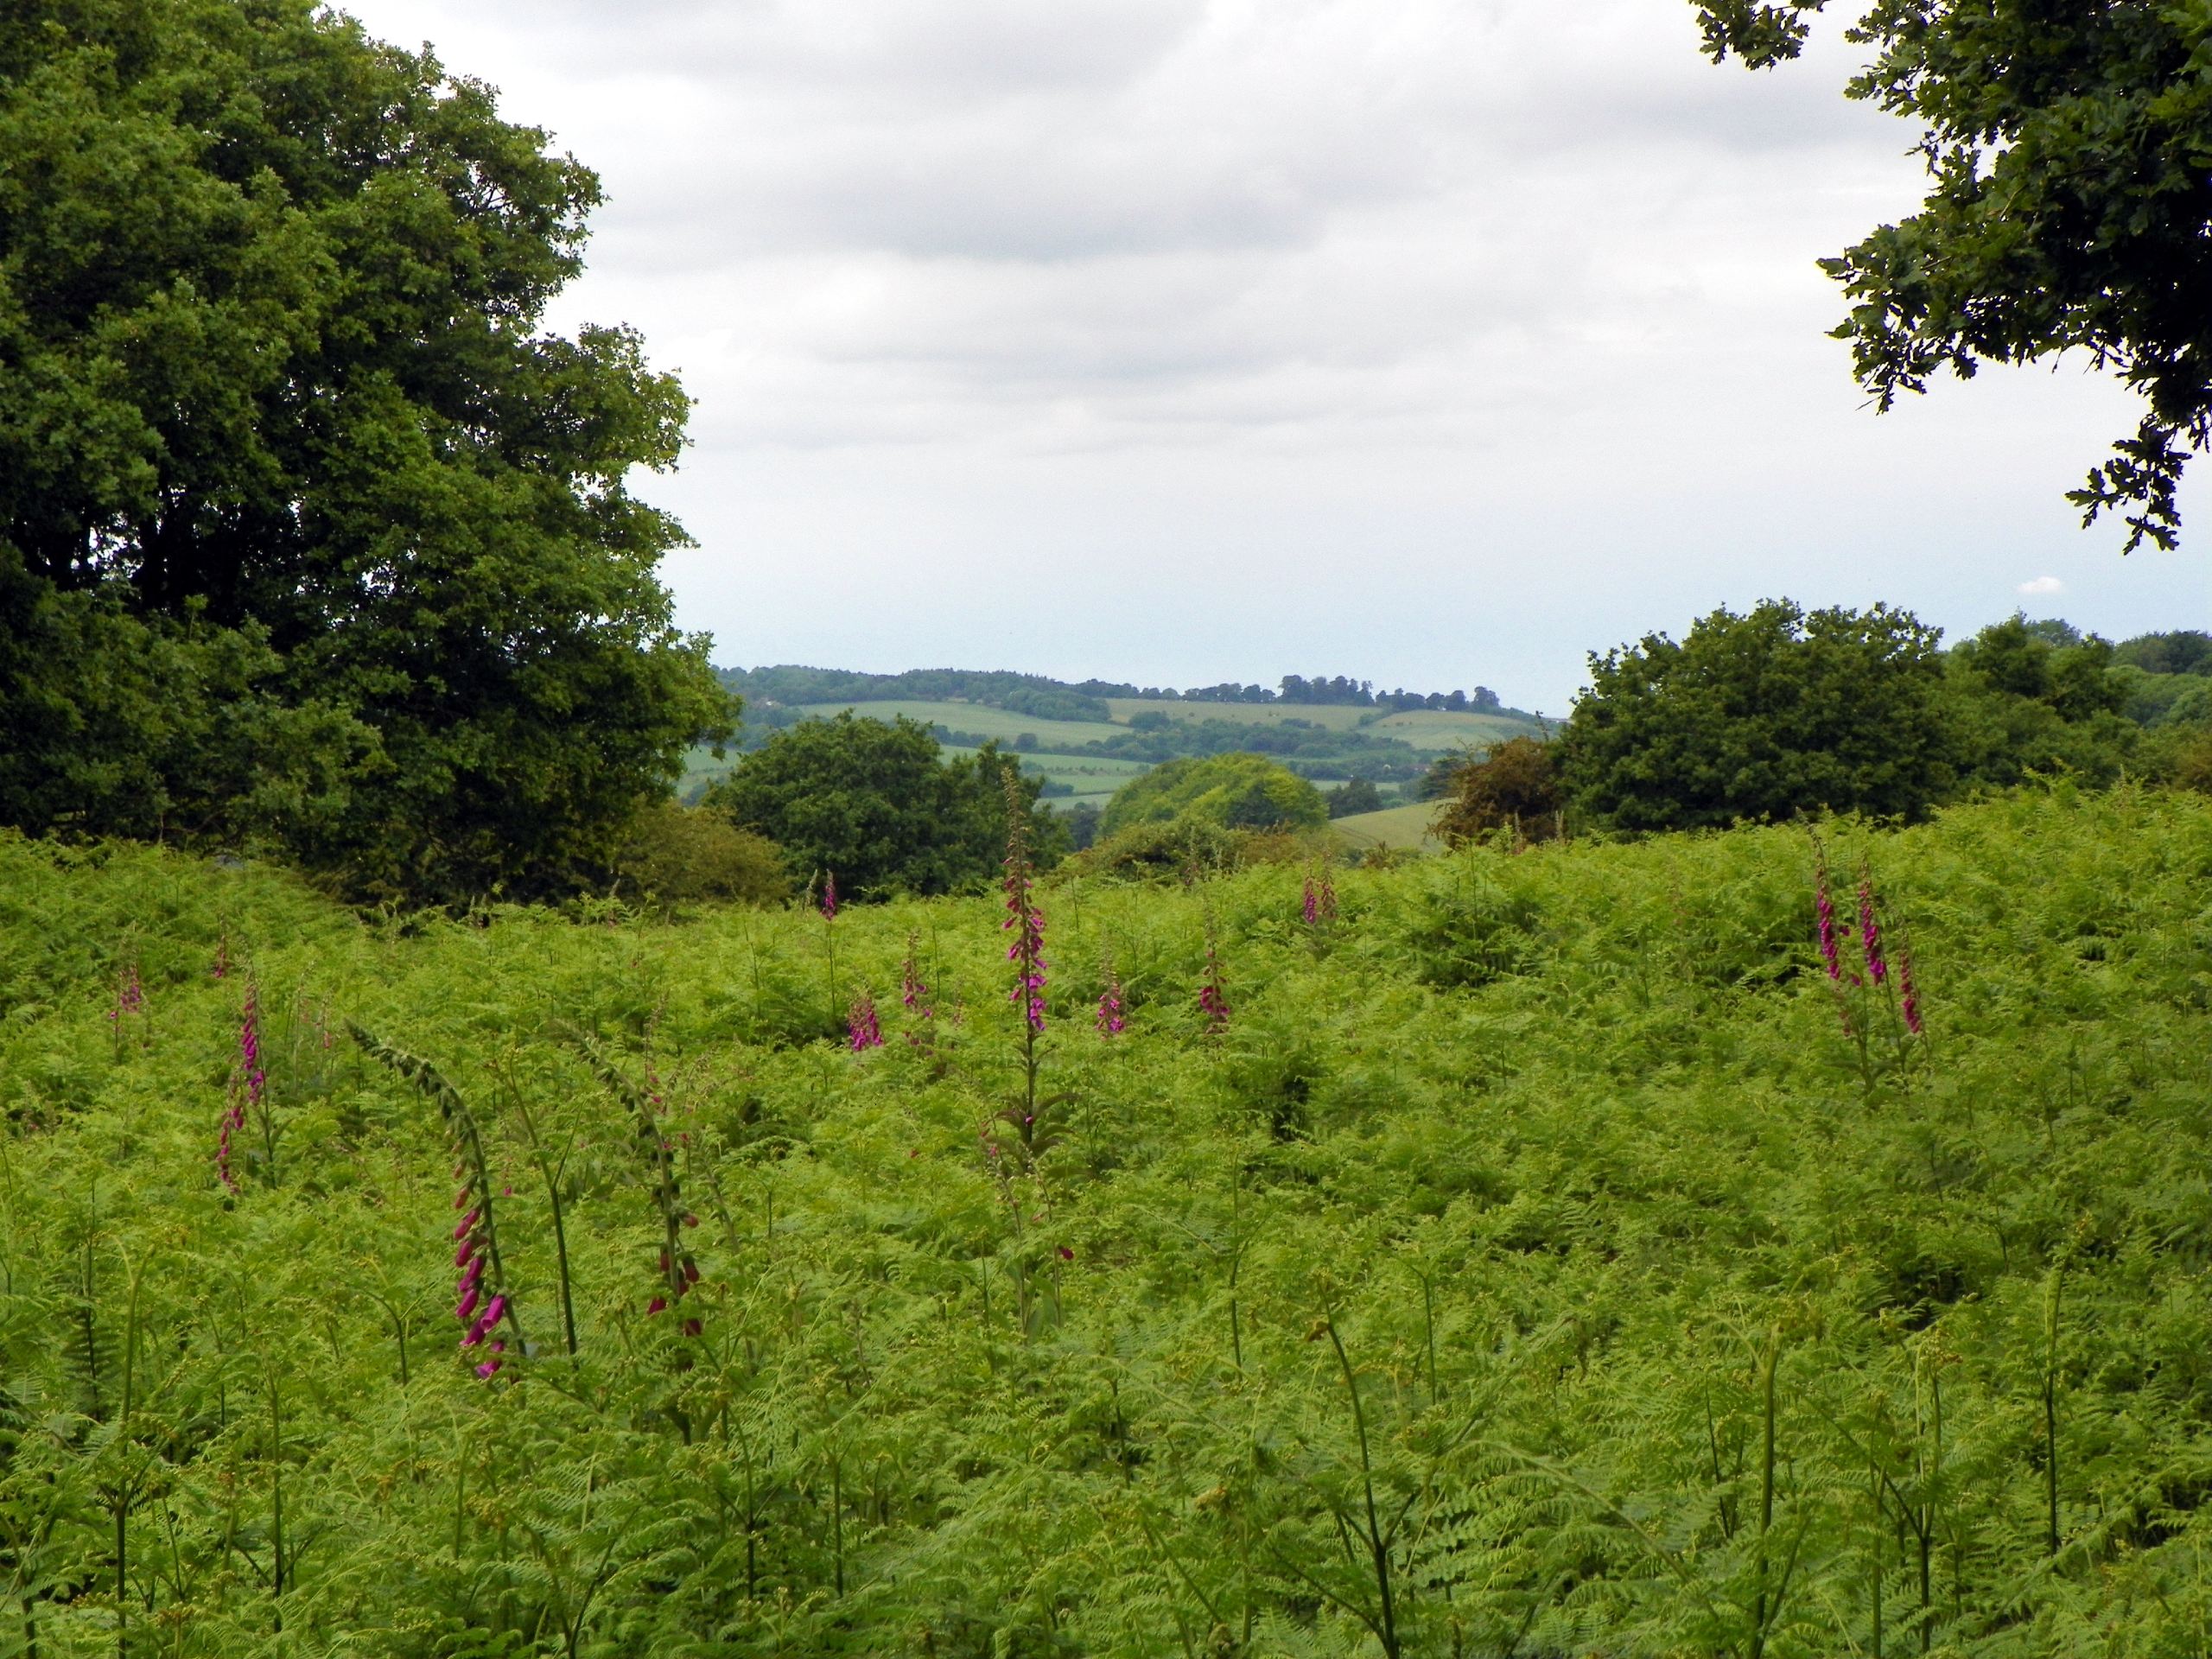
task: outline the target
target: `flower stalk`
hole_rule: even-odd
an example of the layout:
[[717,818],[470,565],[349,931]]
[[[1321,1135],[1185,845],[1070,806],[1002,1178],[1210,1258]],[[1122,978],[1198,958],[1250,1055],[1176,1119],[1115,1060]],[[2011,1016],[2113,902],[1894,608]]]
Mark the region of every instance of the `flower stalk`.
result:
[[1102,1037],[1110,1038],[1119,1034],[1125,1029],[1125,1007],[1122,986],[1109,954],[1103,963],[1103,986],[1098,1001],[1095,1019],[1096,1027]]
[[882,1046],[884,1040],[876,1008],[870,993],[863,988],[851,1005],[848,1015],[849,1045],[853,1053],[859,1054],[869,1049]]
[[1002,773],[1008,832],[1002,885],[1006,913],[1001,930],[1013,935],[1006,956],[1014,970],[1007,1000],[1020,1011],[1025,1084],[1025,1119],[1034,1122],[1039,1063],[1036,1041],[1046,1027],[1047,962],[1043,955],[1046,920],[1034,896],[1034,872],[1030,845],[1027,803],[1020,791],[1018,771],[1010,766]]
[[509,1356],[509,1336],[516,1353],[528,1353],[497,1243],[493,1183],[478,1120],[453,1085],[429,1061],[383,1041],[349,1020],[348,1032],[364,1052],[399,1076],[436,1107],[447,1132],[456,1190],[452,1207],[461,1214],[452,1230],[456,1276],[454,1315],[462,1330],[458,1348],[480,1378],[488,1381],[501,1371]]

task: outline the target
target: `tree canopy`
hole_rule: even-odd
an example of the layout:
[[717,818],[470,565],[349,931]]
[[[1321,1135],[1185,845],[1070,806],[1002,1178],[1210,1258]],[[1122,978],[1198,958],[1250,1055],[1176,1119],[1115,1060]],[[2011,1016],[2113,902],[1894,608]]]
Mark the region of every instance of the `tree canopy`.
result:
[[1054,815],[1037,804],[1042,785],[992,746],[946,764],[929,728],[904,716],[891,723],[845,713],[780,730],[703,797],[701,805],[779,844],[799,880],[834,873],[841,893],[863,899],[949,893],[983,884],[998,870],[1007,841],[1006,779],[1014,778],[1030,813],[1032,847],[1049,861],[1065,846],[1066,831]]
[[[625,328],[543,332],[544,306],[575,272],[598,181],[536,130],[499,120],[491,90],[300,0],[22,0],[0,15],[0,602],[44,645],[0,659],[0,728],[18,741],[0,775],[0,821],[134,833],[149,815],[228,836],[270,835],[370,892],[429,899],[556,882],[610,855],[639,798],[665,791],[690,742],[728,728],[702,639],[678,635],[654,567],[683,531],[628,493],[632,471],[674,462],[689,404]],[[92,713],[56,725],[47,711],[76,703]],[[219,662],[149,677],[136,665]]]
[[1924,811],[1954,780],[1952,733],[1942,700],[1944,676],[1936,633],[1906,613],[1878,605],[1864,613],[1836,607],[1807,613],[1788,601],[1768,601],[1739,616],[1722,608],[1699,620],[1681,643],[1658,633],[1591,659],[1592,688],[1578,702],[1560,741],[1558,761],[1571,801],[1580,815],[1628,830],[1723,826],[1742,820],[1779,819],[1824,809],[1909,816]]
[[[1872,53],[1847,93],[1919,124],[1930,183],[1922,210],[1822,263],[1853,302],[1836,334],[1853,342],[1857,377],[1884,409],[1942,369],[1968,378],[1983,360],[2017,365],[2076,348],[2118,372],[2146,404],[2139,426],[2070,497],[2089,522],[2111,509],[2130,525],[2126,546],[2177,544],[2178,485],[2188,457],[2212,438],[2212,146],[2211,14],[2202,6],[2115,3],[2069,6],[1985,0],[1875,0],[1847,37]],[[1707,54],[1761,67],[1797,56],[1825,0],[1691,0],[1701,16]]]
[[1327,805],[1314,785],[1262,755],[1250,753],[1230,753],[1171,760],[1156,766],[1117,791],[1108,804],[1100,825],[1101,835],[1111,836],[1135,826],[1187,818],[1228,829],[1318,829],[1327,823]]

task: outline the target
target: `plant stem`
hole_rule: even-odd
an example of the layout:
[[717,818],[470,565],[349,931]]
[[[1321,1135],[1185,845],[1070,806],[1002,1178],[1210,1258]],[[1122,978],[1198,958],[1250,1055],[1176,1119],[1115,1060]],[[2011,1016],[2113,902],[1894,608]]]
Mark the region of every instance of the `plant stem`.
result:
[[1770,1339],[1762,1367],[1763,1444],[1758,1556],[1758,1586],[1750,1650],[1751,1659],[1759,1659],[1764,1652],[1770,1611],[1778,1613],[1778,1605],[1770,1611],[1767,1541],[1771,1529],[1774,1506],[1777,1428],[1776,1377],[1780,1346],[1779,1332]]
[[1377,1518],[1368,1431],[1356,1377],[1332,1319],[1323,1324],[1338,1358],[1350,1397],[1359,1448],[1367,1522],[1366,1538],[1379,1592],[1380,1627],[1376,1631],[1388,1659],[1398,1659],[1401,1650],[1396,1633],[1391,1573],[1387,1545]]
[[2055,1560],[2060,1550],[2059,1454],[2057,1434],[2057,1351],[2063,1283],[2063,1268],[2054,1268],[2047,1295],[2046,1320],[2046,1361],[2043,1395],[2047,1452],[2046,1472],[2046,1552]]

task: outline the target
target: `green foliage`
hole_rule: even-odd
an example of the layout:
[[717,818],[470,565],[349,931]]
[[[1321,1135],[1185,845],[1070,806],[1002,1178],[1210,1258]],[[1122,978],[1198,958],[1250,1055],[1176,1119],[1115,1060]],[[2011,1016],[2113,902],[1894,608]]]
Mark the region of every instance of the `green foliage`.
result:
[[1233,753],[1167,761],[1116,791],[1101,822],[1101,833],[1109,837],[1135,826],[1188,820],[1230,830],[1313,830],[1325,824],[1328,810],[1319,791],[1309,783],[1262,754]]
[[[1826,829],[1848,970],[1866,977],[1852,888],[1866,858],[1891,964],[1882,984],[1830,981],[1816,947],[1811,851],[1801,830],[1460,855],[1335,875],[1341,916],[1321,932],[1300,922],[1300,870],[1261,867],[1184,890],[1071,880],[1043,892],[1054,965],[1030,1122],[996,897],[868,906],[838,918],[841,992],[872,990],[892,1040],[860,1055],[820,1036],[823,923],[795,910],[583,926],[526,910],[378,927],[261,866],[0,839],[0,1651],[67,1659],[340,1652],[390,1656],[1561,1654],[2128,1659],[2200,1649],[2212,1541],[2212,1189],[2182,1148],[2212,1133],[2202,1077],[2212,1063],[2212,801],[2061,786],[1942,812],[1901,834]],[[482,1383],[454,1349],[453,1147],[496,1205],[500,1268],[535,1348]],[[248,1161],[233,1199],[209,1166],[251,978],[282,1166]],[[1234,1014],[1211,1035],[1195,1003],[1211,939]],[[1109,1039],[1090,1024],[1110,956],[1129,1025]],[[1912,1038],[1891,995],[1908,948],[1929,1037]]]
[[762,836],[736,827],[720,813],[663,798],[640,807],[615,866],[619,881],[626,889],[671,907],[702,902],[773,903],[790,896],[791,880],[779,849]]
[[1105,696],[1136,695],[1134,686],[1093,682],[1079,688],[1044,677],[1000,671],[918,670],[892,675],[785,665],[750,669],[723,669],[717,671],[726,688],[753,701],[785,706],[870,702],[964,700],[1037,719],[1104,722],[1111,719]]
[[1356,814],[1381,810],[1384,805],[1380,791],[1373,782],[1364,779],[1357,778],[1325,793],[1325,799],[1328,817],[1332,820]]
[[922,725],[902,717],[891,724],[847,713],[784,729],[705,794],[701,807],[775,842],[800,881],[834,873],[842,893],[858,898],[945,893],[979,886],[995,874],[1005,850],[1007,830],[1003,779],[1012,774],[1029,806],[1032,846],[1048,863],[1065,847],[1065,832],[1052,812],[1037,805],[1043,785],[988,745],[978,753],[941,763],[938,742]]
[[[2212,121],[2202,68],[2212,45],[2212,16],[2196,5],[1993,6],[1981,0],[1879,0],[1849,37],[1872,52],[1847,92],[1919,124],[1931,183],[1921,211],[1881,228],[1825,266],[1853,302],[1836,334],[1853,342],[1857,378],[1885,409],[1943,369],[1969,378],[1981,362],[2024,363],[2077,349],[2119,372],[2147,406],[2139,427],[2070,498],[2090,521],[2107,508],[2126,515],[2131,550],[2145,538],[2171,548],[2178,537],[2178,484],[2189,454],[2212,441],[2212,315],[2183,296],[2202,292],[2212,277],[2202,208]],[[1797,55],[1820,0],[1691,0],[1702,17],[1707,54],[1760,67]]]
[[2115,648],[2115,663],[2153,675],[2212,676],[2212,635],[2195,629],[2145,634],[2122,642]]
[[1935,632],[1908,614],[1879,605],[1863,613],[1837,607],[1807,613],[1787,601],[1765,601],[1740,617],[1723,608],[1698,621],[1680,644],[1661,634],[1591,658],[1592,689],[1579,701],[1558,746],[1557,765],[1577,816],[1629,830],[1715,826],[1834,810],[1911,817],[1924,813],[1954,783],[1953,743],[1942,701],[1942,673]]
[[[623,329],[541,334],[543,308],[575,271],[598,181],[535,130],[499,121],[491,92],[302,0],[29,0],[0,19],[0,556],[10,606],[82,653],[1,663],[0,708],[77,701],[91,710],[72,744],[41,743],[16,753],[0,821],[130,830],[149,815],[227,836],[257,830],[344,874],[360,893],[419,900],[556,888],[602,869],[636,801],[671,784],[685,746],[729,725],[701,641],[678,636],[653,565],[683,531],[627,493],[632,471],[673,463],[688,403]],[[223,657],[208,677],[144,694],[102,683],[137,639],[156,652]],[[221,748],[255,750],[259,731],[276,747],[270,774],[243,791]]]
[[1456,846],[1504,828],[1533,841],[1554,835],[1564,798],[1550,746],[1524,737],[1495,747],[1481,760],[1464,765],[1454,775],[1454,792],[1435,820],[1434,833],[1448,846]]
[[341,709],[319,700],[291,704],[272,690],[283,666],[257,625],[233,630],[211,625],[196,608],[179,620],[137,618],[111,593],[63,593],[8,568],[0,550],[0,798],[18,826],[35,831],[312,847],[340,835],[359,781],[384,760],[378,734]]

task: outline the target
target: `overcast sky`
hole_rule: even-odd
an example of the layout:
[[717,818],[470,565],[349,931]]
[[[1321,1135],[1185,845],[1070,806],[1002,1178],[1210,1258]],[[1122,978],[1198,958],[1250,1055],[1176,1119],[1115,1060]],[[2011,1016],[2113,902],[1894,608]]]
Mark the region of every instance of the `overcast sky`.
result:
[[1899,602],[1955,633],[2024,607],[2109,633],[2207,625],[2212,494],[2188,492],[2199,551],[2120,556],[2115,530],[2082,531],[2062,496],[2135,420],[2128,397],[2080,365],[1985,373],[1878,418],[1850,381],[1838,295],[1814,264],[1919,200],[1912,129],[1840,98],[1849,50],[1832,37],[1800,64],[1758,77],[1704,63],[1685,0],[351,0],[367,29],[501,87],[507,116],[546,128],[606,181],[589,264],[553,321],[629,321],[697,401],[681,472],[640,482],[699,542],[667,566],[686,626],[712,630],[722,664],[1000,667],[1182,685],[1336,672],[1425,690],[1487,683],[1519,705],[1564,710],[1590,651],[1775,594],[1812,604]]

